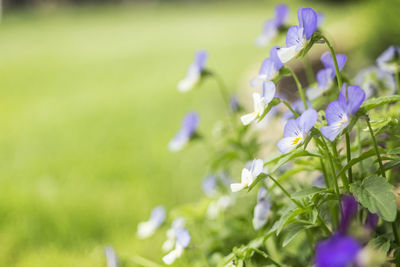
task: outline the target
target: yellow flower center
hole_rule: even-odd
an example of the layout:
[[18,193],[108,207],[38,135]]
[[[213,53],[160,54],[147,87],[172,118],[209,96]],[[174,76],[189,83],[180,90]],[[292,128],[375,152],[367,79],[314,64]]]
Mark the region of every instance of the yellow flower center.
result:
[[299,144],[299,143],[302,139],[302,137],[298,137],[293,140],[292,145],[295,145]]

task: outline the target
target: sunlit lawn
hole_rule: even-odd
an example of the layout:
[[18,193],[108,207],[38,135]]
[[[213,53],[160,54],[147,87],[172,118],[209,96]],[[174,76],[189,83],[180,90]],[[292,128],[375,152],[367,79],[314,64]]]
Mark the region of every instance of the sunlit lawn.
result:
[[[200,183],[205,171],[205,149],[198,143],[179,154],[171,154],[165,147],[180,125],[180,120],[187,110],[198,110],[201,114],[201,130],[208,136],[213,121],[224,118],[223,106],[213,81],[207,81],[201,89],[182,95],[175,90],[176,82],[183,77],[196,49],[207,48],[210,54],[209,66],[219,71],[232,91],[248,89],[248,77],[267,54],[267,49],[258,49],[253,46],[253,39],[259,33],[262,21],[272,14],[273,4],[237,4],[169,6],[125,6],[117,8],[87,8],[59,11],[23,12],[6,16],[0,28],[0,266],[105,266],[102,248],[110,243],[126,259],[138,254],[158,262],[164,233],[158,234],[154,239],[143,241],[135,240],[136,225],[139,221],[147,218],[152,207],[161,203],[171,209],[175,204],[195,201],[201,196]],[[340,9],[331,8],[330,12],[340,13]]]

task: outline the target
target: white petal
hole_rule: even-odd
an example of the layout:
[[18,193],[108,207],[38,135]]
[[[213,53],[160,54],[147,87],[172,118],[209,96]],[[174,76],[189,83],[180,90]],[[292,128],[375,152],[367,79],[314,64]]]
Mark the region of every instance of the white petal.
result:
[[176,152],[182,149],[186,144],[188,140],[189,139],[181,138],[173,138],[169,143],[168,145],[168,149],[172,152]]
[[249,124],[257,118],[257,113],[254,112],[241,116],[241,118],[240,118],[243,124],[243,125],[247,125]]
[[257,159],[255,160],[254,161],[254,166],[252,171],[252,175],[255,177],[259,175],[263,170],[264,166],[264,163],[262,159]]
[[258,87],[262,86],[263,83],[266,79],[266,75],[259,75],[255,77],[250,81],[250,85],[255,88]]
[[285,154],[291,151],[295,148],[297,147],[297,145],[303,142],[302,139],[300,141],[296,142],[296,141],[298,137],[285,137],[287,138],[282,138],[278,143],[277,145],[280,152],[284,154]]
[[292,46],[287,48],[281,47],[283,48],[278,49],[277,54],[278,52],[278,56],[283,64],[289,61],[297,55],[298,51],[296,51],[297,46]]
[[309,88],[306,92],[307,97],[309,100],[313,100],[322,95],[323,91],[323,90],[317,87],[313,88]]
[[234,183],[230,185],[231,187],[231,191],[233,192],[237,192],[242,190],[243,188],[244,190],[245,185],[244,185],[240,183]]
[[163,251],[169,251],[173,248],[175,241],[175,237],[171,239],[171,238],[168,239],[163,243],[162,248]]
[[246,185],[250,185],[253,181],[253,177],[251,172],[246,168],[245,168],[243,169],[242,170],[241,179],[241,183],[246,186]]
[[173,250],[163,257],[162,260],[163,260],[165,264],[170,265],[181,255],[179,254],[178,256],[179,251],[178,251],[175,249]]
[[270,103],[275,96],[276,91],[276,87],[274,83],[270,81],[268,81],[264,83],[263,86],[264,95],[263,95],[265,103],[267,104]]
[[261,96],[259,93],[253,93],[253,99],[254,111],[257,111],[259,109],[262,97]]
[[149,221],[145,221],[147,222],[142,222],[138,224],[138,228],[137,233],[138,237],[142,239],[146,238],[150,236],[155,232],[156,228],[156,227],[153,222]]

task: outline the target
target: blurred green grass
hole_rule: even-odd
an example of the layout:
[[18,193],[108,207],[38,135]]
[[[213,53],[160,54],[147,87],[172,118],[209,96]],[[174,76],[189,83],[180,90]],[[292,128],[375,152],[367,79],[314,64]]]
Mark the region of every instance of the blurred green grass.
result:
[[[182,116],[189,110],[198,110],[201,114],[201,131],[207,136],[215,120],[224,119],[224,112],[215,83],[207,80],[201,89],[182,95],[175,89],[177,81],[183,77],[195,51],[201,47],[210,51],[209,65],[223,76],[231,91],[247,89],[249,69],[257,68],[259,63],[267,54],[268,49],[258,49],[253,46],[253,40],[259,33],[262,21],[272,15],[272,9],[276,2],[242,3],[234,4],[174,5],[153,5],[71,9],[35,12],[26,11],[5,16],[0,31],[0,266],[105,266],[102,248],[107,244],[114,245],[118,254],[128,259],[133,255],[141,255],[159,262],[160,248],[165,233],[159,233],[152,240],[139,241],[135,239],[136,226],[138,222],[147,218],[153,206],[161,204],[171,209],[176,204],[195,201],[201,196],[200,183],[206,169],[205,149],[198,143],[179,154],[172,154],[166,150],[167,143],[179,127]],[[329,16],[338,16],[344,10],[337,5],[323,9],[329,24],[334,22]],[[356,18],[362,12],[357,7],[348,7]],[[302,2],[293,4],[291,20],[295,23],[296,19],[293,12]]]

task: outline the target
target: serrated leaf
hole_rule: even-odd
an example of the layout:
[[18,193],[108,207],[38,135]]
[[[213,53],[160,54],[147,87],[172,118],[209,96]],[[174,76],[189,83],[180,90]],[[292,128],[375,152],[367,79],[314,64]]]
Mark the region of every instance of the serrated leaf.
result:
[[392,185],[387,182],[385,178],[377,175],[371,175],[364,179],[361,184],[357,183],[350,184],[350,190],[354,195],[357,200],[366,208],[372,213],[377,213],[384,221],[392,222],[396,219],[397,209],[395,201],[395,197],[391,190],[392,190]]
[[288,225],[286,235],[285,233],[284,238],[282,243],[282,247],[284,247],[288,245],[302,230],[306,229],[306,227],[304,224],[300,223],[295,223]]
[[279,220],[275,222],[270,231],[268,232],[272,232],[276,231],[276,235],[279,235],[282,230],[287,224],[291,223],[294,218],[298,215],[302,213],[303,211],[297,207],[292,206],[283,211],[281,216]]
[[398,101],[400,101],[400,95],[393,95],[391,96],[383,96],[376,98],[372,98],[365,101],[360,107],[366,111],[368,111],[379,106],[390,103]]
[[314,187],[316,186],[310,186],[312,187],[305,188],[299,191],[292,194],[292,198],[298,198],[311,197],[316,194],[328,190],[324,188]]

